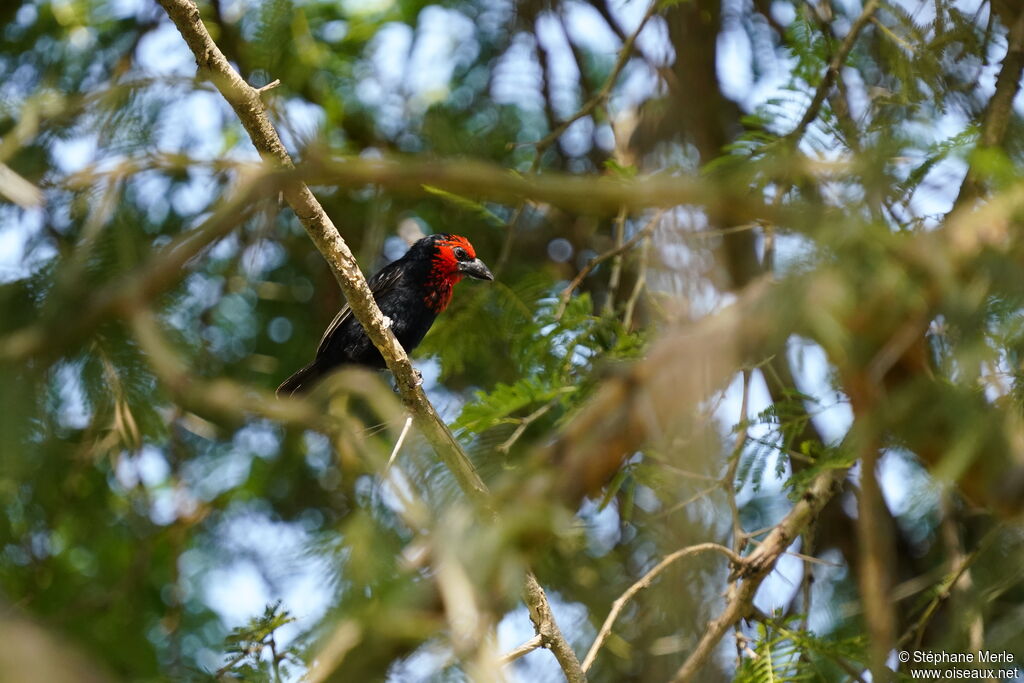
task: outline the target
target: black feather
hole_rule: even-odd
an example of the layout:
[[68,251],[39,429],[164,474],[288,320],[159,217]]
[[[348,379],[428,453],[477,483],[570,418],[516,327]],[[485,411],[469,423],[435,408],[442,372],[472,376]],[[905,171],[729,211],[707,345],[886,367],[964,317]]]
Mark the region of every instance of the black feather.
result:
[[[369,287],[383,315],[391,320],[391,329],[406,352],[411,352],[422,340],[438,315],[428,304],[429,296],[437,285],[437,278],[431,276],[438,242],[449,239],[450,235],[436,234],[420,239],[400,258],[384,267],[369,280]],[[384,360],[346,304],[327,327],[318,346],[314,360],[284,381],[277,389],[277,396],[305,393],[321,378],[337,367],[349,364],[381,369],[387,367]]]

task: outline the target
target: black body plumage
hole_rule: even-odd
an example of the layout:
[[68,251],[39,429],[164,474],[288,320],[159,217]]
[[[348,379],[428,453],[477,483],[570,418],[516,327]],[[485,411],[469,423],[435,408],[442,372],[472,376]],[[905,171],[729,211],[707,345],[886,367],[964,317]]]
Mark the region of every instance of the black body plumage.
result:
[[[367,282],[383,315],[391,321],[391,329],[407,353],[412,351],[422,340],[438,315],[447,306],[452,288],[464,275],[480,279],[493,279],[491,273],[476,255],[466,238],[444,234],[435,234],[423,238],[412,245],[405,255],[381,269]],[[284,381],[276,390],[279,396],[306,392],[323,376],[341,365],[358,365],[378,369],[386,368],[384,360],[346,304],[327,328],[318,346],[314,360]]]

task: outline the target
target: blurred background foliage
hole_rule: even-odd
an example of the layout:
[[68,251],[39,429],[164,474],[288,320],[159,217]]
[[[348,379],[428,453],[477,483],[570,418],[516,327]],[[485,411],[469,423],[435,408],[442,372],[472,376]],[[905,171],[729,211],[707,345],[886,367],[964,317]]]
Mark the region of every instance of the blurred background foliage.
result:
[[[1022,9],[999,0],[843,0],[526,1],[484,0],[212,0],[199,3],[208,30],[248,83],[282,82],[264,100],[295,158],[480,161],[523,176],[554,171],[595,178],[691,177],[707,190],[708,203],[596,216],[530,200],[510,205],[446,190],[425,173],[412,193],[379,186],[313,188],[368,274],[399,255],[422,232],[465,234],[498,276],[494,284],[464,283],[415,356],[430,396],[495,492],[501,522],[475,520],[451,476],[415,434],[382,476],[404,420],[383,376],[342,375],[297,407],[280,408],[268,391],[307,359],[342,301],[330,271],[272,185],[234,205],[246,181],[239,165],[258,159],[243,128],[212,85],[195,79],[194,59],[157,4],[138,0],[8,0],[0,8],[0,604],[4,622],[3,680],[57,680],[62,675],[17,658],[18,643],[37,638],[81,680],[296,680],[315,660],[314,680],[457,680],[498,676],[493,658],[534,635],[519,595],[523,569],[532,565],[552,599],[561,629],[582,657],[616,598],[667,554],[706,540],[749,551],[783,516],[817,472],[853,464],[862,454],[850,446],[871,432],[879,447],[885,582],[895,611],[895,648],[1024,650],[1024,537],[1013,520],[1021,503],[1024,316],[1020,234]],[[669,436],[630,450],[602,489],[567,507],[531,489],[531,476],[553,466],[539,454],[575,415],[668,329],[714,316],[765,275],[780,283],[757,314],[775,337],[738,357],[730,383],[675,420]],[[700,674],[704,680],[855,679],[868,663],[854,468],[844,488],[780,561],[757,595],[755,617],[728,635]],[[668,679],[719,611],[729,571],[716,555],[675,562],[629,604],[587,675],[601,681]],[[561,680],[551,653],[536,651],[500,669],[512,681]],[[771,206],[783,220],[749,222],[759,206]],[[698,375],[701,362],[682,353],[674,362]],[[602,261],[568,292],[569,281],[602,254]]]

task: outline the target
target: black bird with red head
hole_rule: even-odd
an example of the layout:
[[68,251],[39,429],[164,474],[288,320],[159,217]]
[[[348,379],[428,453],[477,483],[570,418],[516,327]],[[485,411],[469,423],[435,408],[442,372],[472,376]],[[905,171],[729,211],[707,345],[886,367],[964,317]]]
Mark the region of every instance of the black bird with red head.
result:
[[[466,276],[484,280],[493,280],[493,275],[484,263],[476,257],[475,250],[466,238],[449,234],[433,234],[419,240],[400,258],[381,269],[368,282],[377,304],[385,317],[391,321],[391,329],[407,353],[412,351],[423,339],[438,314],[445,310],[451,299],[453,287]],[[341,365],[358,365],[378,369],[387,367],[383,358],[352,314],[349,306],[345,305],[324,332],[312,362],[289,377],[277,389],[278,397],[307,392],[320,378]]]

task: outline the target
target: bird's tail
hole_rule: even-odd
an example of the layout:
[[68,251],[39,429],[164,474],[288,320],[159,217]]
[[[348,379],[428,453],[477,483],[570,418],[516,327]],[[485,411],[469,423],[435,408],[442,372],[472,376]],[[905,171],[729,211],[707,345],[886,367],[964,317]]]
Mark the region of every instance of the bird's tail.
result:
[[313,386],[325,373],[324,369],[319,366],[316,360],[289,376],[277,389],[275,394],[279,397],[290,396],[297,394],[302,394],[308,392]]

